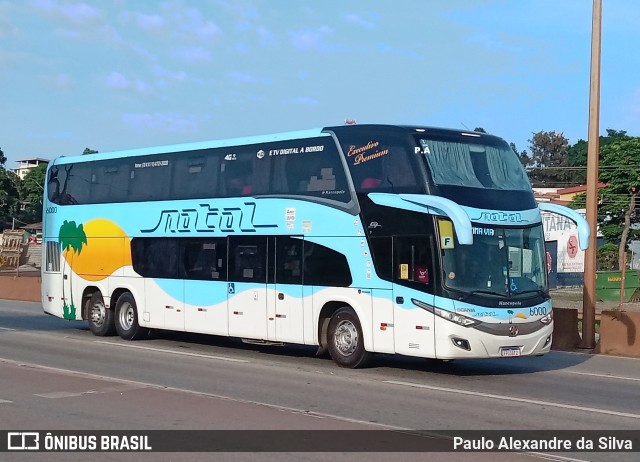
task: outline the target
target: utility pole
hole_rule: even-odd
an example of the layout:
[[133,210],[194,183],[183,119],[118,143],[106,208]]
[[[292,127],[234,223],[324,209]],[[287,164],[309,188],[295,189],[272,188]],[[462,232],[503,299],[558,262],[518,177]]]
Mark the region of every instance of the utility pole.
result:
[[589,246],[585,253],[583,303],[583,316],[581,348],[588,349],[595,348],[595,312],[596,305],[595,286],[596,264],[597,226],[597,196],[599,149],[600,80],[601,54],[601,34],[602,0],[593,0],[590,79],[589,110],[587,165],[586,218],[591,230]]

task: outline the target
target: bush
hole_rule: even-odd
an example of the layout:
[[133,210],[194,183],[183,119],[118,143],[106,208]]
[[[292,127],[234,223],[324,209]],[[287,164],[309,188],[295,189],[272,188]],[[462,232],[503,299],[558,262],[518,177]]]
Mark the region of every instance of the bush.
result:
[[[597,257],[597,270],[602,271],[609,271],[620,270],[618,263],[618,256],[619,248],[617,244],[611,243],[606,243],[597,250],[596,259]],[[632,256],[630,252],[627,252],[627,262],[630,263]]]

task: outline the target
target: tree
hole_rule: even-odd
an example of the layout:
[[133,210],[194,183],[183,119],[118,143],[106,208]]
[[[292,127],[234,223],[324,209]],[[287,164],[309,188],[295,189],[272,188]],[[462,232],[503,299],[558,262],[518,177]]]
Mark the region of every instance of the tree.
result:
[[22,205],[22,209],[19,214],[19,220],[26,223],[38,222],[42,221],[42,204],[47,164],[41,164],[29,171],[20,184],[19,191],[20,202]]
[[4,155],[4,153],[0,147],[0,168],[4,168],[4,164],[5,164],[7,159],[6,158]]
[[599,215],[602,225],[600,229],[607,240],[619,243],[618,262],[620,269],[624,264],[626,248],[628,239],[638,237],[639,231],[632,228],[632,224],[639,224],[640,216],[636,210],[638,203],[638,194],[640,194],[640,137],[632,138],[625,135],[600,147],[600,180],[606,183],[606,187],[601,189]]
[[531,158],[528,155],[526,150],[524,150],[520,152],[515,144],[516,143],[511,142],[509,145],[513,151],[517,154],[519,159],[522,166],[526,168],[531,162]]
[[[534,133],[529,141],[530,145],[531,156],[526,166],[528,171],[529,177],[533,187],[551,187],[568,186],[571,182],[571,178],[567,171],[569,143],[567,138],[561,133],[553,131],[541,131]],[[520,156],[522,161],[524,156]]]
[[[587,141],[580,139],[579,141],[569,148],[568,156],[569,166],[587,166]],[[606,129],[607,135],[605,136],[599,136],[599,143],[600,149],[616,141],[630,138],[626,131],[610,129]]]
[[91,149],[87,147],[87,148],[84,149],[83,154],[84,155],[98,153],[99,151]]
[[20,183],[19,177],[13,172],[5,170],[4,168],[0,166],[0,229],[7,227],[12,223],[12,218],[15,217],[19,208],[19,194],[18,190]]

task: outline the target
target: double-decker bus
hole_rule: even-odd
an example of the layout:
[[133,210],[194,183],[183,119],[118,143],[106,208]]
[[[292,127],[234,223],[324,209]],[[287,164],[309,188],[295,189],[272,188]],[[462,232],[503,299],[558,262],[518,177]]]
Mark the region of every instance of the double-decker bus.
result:
[[141,339],[151,328],[238,337],[251,342],[315,344],[343,367],[359,367],[375,352],[444,359],[539,355],[551,350],[553,314],[549,295],[541,207],[577,221],[581,247],[587,246],[589,229],[584,218],[567,208],[535,203],[531,186],[516,155],[504,140],[487,134],[425,127],[377,125],[347,125],[272,135],[60,158],[49,163],[44,198],[42,294],[44,312],[66,319],[87,320],[91,331],[98,336],[118,334],[124,339]]

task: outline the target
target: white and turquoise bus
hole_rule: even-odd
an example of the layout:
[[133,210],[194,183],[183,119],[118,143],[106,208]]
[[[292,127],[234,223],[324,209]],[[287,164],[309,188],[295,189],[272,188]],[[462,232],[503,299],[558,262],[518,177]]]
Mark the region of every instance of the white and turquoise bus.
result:
[[[539,355],[549,351],[552,340],[552,308],[547,285],[547,267],[540,210],[518,157],[502,139],[487,134],[421,127],[378,125],[347,125],[290,133],[61,158],[49,163],[44,201],[42,293],[44,312],[66,319],[88,320],[91,331],[98,336],[118,334],[125,339],[142,339],[151,328],[238,337],[253,342],[315,344],[343,367],[359,367],[375,352],[444,359]],[[548,205],[543,207],[579,222],[581,247],[587,246],[589,228],[583,218],[569,209]]]

